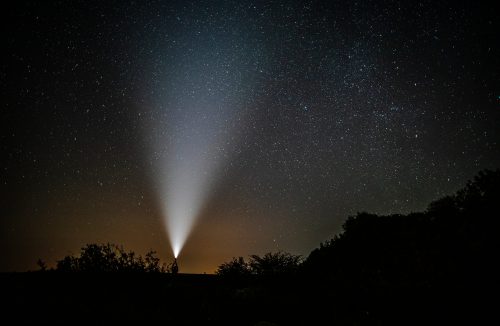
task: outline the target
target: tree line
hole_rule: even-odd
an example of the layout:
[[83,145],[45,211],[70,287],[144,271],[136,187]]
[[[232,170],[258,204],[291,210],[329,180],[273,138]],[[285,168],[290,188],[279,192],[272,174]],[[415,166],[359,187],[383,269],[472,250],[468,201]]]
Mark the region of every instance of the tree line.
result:
[[424,212],[406,214],[380,215],[363,212],[347,218],[342,228],[342,232],[330,240],[324,242],[304,260],[297,256],[285,253],[266,254],[262,257],[252,255],[247,263],[241,256],[221,265],[216,273],[223,277],[235,277],[253,274],[270,275],[295,273],[333,282],[351,285],[358,288],[364,284],[369,287],[417,284],[430,286],[445,279],[450,282],[450,277],[462,282],[459,278],[467,274],[475,276],[477,270],[482,270],[494,255],[493,249],[496,245],[496,220],[500,214],[500,170],[483,170],[455,194],[447,196],[432,202]]
[[[456,277],[483,267],[493,253],[496,241],[494,222],[500,211],[500,170],[483,170],[460,191],[430,203],[426,211],[408,214],[380,215],[363,212],[347,218],[340,233],[330,240],[323,242],[304,259],[300,256],[284,252],[268,253],[262,256],[252,255],[246,260],[242,257],[236,257],[220,265],[215,273],[222,278],[235,279],[253,276],[312,275],[317,279],[348,284],[355,287],[365,286],[372,287],[390,285],[424,284],[428,286],[450,276]],[[114,244],[89,244],[82,248],[79,256],[69,255],[58,261],[55,270],[63,272],[141,272],[170,273],[172,265],[162,264],[154,251],[150,251],[143,257]],[[40,270],[47,270],[45,263],[39,260]]]

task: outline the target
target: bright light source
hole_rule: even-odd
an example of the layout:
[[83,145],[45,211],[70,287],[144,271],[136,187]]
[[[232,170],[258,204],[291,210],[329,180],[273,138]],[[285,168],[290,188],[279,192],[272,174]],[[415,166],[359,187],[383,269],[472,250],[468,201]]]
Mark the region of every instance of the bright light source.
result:
[[192,230],[215,185],[222,176],[222,168],[229,157],[228,150],[233,144],[225,138],[230,128],[219,121],[228,121],[231,116],[229,112],[221,111],[219,106],[215,106],[219,111],[208,105],[205,109],[208,113],[214,111],[209,118],[203,114],[198,114],[196,109],[186,109],[185,112],[191,112],[188,117],[178,118],[178,125],[163,139],[163,143],[158,140],[158,144],[154,144],[155,152],[158,156],[155,179],[158,183],[158,194],[161,201],[167,232],[174,255],[177,258]]
[[217,144],[208,125],[199,124],[195,126],[191,126],[193,131],[203,129],[204,134],[193,135],[187,132],[176,136],[180,139],[176,142],[181,146],[173,148],[173,153],[167,157],[164,164],[166,180],[163,190],[164,208],[167,230],[175,258],[179,255],[196,222],[201,210],[206,202],[212,189],[214,179],[219,175],[218,168],[222,161],[218,156],[214,148]]
[[[152,176],[157,184],[158,196],[162,206],[165,224],[174,256],[177,257],[181,252],[203,208],[206,204],[218,181],[223,177],[222,166],[230,159],[233,147],[237,142],[237,133],[241,128],[244,103],[240,101],[248,91],[252,78],[243,73],[238,63],[245,64],[247,57],[236,55],[233,50],[234,43],[229,46],[207,47],[205,42],[193,44],[193,50],[188,53],[182,52],[167,61],[172,63],[163,75],[165,79],[154,93],[158,98],[154,99],[155,104],[145,127],[145,138],[150,146]],[[231,65],[220,65],[221,58],[230,61]],[[155,81],[161,72],[155,71]]]
[[176,260],[180,252],[181,246],[178,246],[180,245],[173,243],[175,244],[172,244],[173,254],[175,259],[176,257]]

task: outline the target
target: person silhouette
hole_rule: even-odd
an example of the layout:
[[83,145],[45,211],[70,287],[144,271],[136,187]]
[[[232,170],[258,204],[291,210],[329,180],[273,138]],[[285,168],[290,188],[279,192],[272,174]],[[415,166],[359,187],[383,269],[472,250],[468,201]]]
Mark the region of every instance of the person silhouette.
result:
[[172,263],[171,272],[173,274],[177,274],[178,272],[178,268],[179,270],[178,266],[176,257],[175,259],[174,257],[174,262]]

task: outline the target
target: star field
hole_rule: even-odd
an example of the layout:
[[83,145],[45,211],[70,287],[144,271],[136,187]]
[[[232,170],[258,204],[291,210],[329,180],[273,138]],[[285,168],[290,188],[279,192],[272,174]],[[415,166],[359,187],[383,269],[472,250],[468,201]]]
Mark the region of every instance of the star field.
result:
[[[3,11],[4,49],[0,79],[2,86],[1,159],[1,271],[33,269],[39,256],[51,262],[91,242],[116,242],[141,253],[155,248],[163,259],[171,259],[161,208],[164,201],[158,190],[169,177],[158,171],[169,160],[199,165],[211,186],[180,261],[183,272],[211,272],[227,258],[281,249],[303,255],[337,233],[346,217],[360,210],[384,214],[424,210],[430,201],[457,190],[480,169],[500,167],[500,79],[498,18],[487,3],[364,1],[193,1],[97,2],[21,2]],[[197,149],[203,148],[203,160],[188,160]],[[207,167],[215,161],[220,162],[215,169]]]

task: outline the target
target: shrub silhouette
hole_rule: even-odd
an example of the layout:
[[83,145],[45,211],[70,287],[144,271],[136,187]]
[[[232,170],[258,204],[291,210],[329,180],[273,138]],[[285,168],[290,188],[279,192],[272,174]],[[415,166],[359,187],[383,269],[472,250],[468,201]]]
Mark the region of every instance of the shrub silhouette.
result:
[[247,276],[251,274],[250,266],[245,261],[243,257],[233,258],[231,261],[221,264],[218,268],[216,272],[217,275],[227,278],[237,278]]
[[56,271],[67,272],[157,272],[167,272],[168,268],[164,264],[160,264],[160,260],[154,251],[148,252],[145,257],[137,256],[133,251],[127,252],[120,246],[109,244],[88,244],[82,248],[79,256],[77,257],[70,255],[57,262]]
[[260,275],[271,275],[290,274],[296,272],[301,262],[301,257],[297,255],[293,255],[289,253],[279,251],[275,253],[267,253],[263,256],[253,255],[250,256],[249,267],[253,274]]
[[217,274],[223,277],[230,278],[236,278],[251,275],[268,276],[277,275],[292,274],[298,270],[301,262],[301,256],[279,251],[275,253],[267,253],[263,256],[255,255],[251,255],[248,262],[245,261],[243,257],[234,258],[230,261],[222,264],[218,267]]

